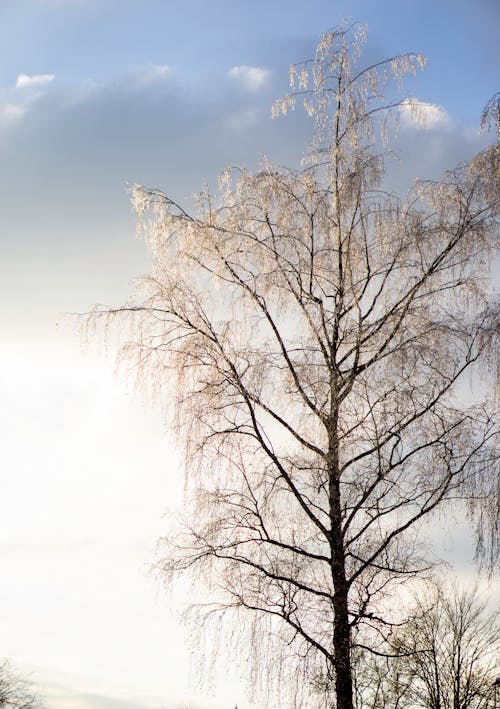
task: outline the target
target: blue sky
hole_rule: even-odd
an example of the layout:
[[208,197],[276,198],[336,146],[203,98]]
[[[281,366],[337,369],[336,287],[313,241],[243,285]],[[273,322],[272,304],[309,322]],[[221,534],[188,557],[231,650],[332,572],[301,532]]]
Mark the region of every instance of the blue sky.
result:
[[[182,202],[229,164],[257,165],[263,153],[279,163],[297,163],[305,146],[309,126],[299,110],[286,119],[270,120],[272,100],[287,91],[288,63],[311,56],[320,34],[346,17],[368,23],[367,62],[405,51],[422,51],[428,62],[425,72],[409,82],[408,93],[437,106],[425,130],[403,120],[398,142],[404,160],[392,169],[393,184],[407,185],[412,176],[433,177],[479,150],[484,142],[477,130],[482,106],[498,89],[500,5],[496,0],[350,0],[286,0],[2,0],[0,7],[0,233],[3,269],[0,302],[2,367],[0,373],[0,428],[5,438],[0,451],[0,560],[9,577],[0,590],[0,652],[30,671],[49,697],[49,708],[85,709],[115,706],[132,709],[172,706],[190,693],[189,661],[175,617],[182,600],[168,598],[146,572],[158,537],[169,522],[162,514],[180,498],[179,465],[158,411],[113,378],[111,358],[81,351],[78,336],[59,313],[84,311],[95,302],[122,303],[130,292],[130,280],[148,269],[143,245],[134,238],[134,221],[125,187],[136,182],[160,187]],[[219,687],[214,706],[246,707],[236,673]],[[447,550],[467,571],[472,549],[462,536]]]
[[0,34],[4,56],[0,76],[3,87],[16,78],[21,65],[26,74],[55,72],[61,86],[71,87],[85,79],[109,81],[128,73],[132,68],[150,63],[167,64],[180,71],[188,89],[226,72],[228,64],[268,64],[285,67],[303,51],[308,51],[320,33],[344,16],[368,22],[372,46],[387,54],[416,49],[427,55],[430,63],[425,82],[429,100],[441,100],[452,112],[456,108],[469,119],[475,118],[470,110],[495,88],[495,74],[499,56],[498,43],[494,42],[498,21],[498,4],[493,0],[446,0],[421,2],[360,0],[335,2],[324,0],[313,0],[307,6],[294,0],[288,3],[257,0],[252,3],[224,0],[175,0],[3,0],[1,10],[2,20]]

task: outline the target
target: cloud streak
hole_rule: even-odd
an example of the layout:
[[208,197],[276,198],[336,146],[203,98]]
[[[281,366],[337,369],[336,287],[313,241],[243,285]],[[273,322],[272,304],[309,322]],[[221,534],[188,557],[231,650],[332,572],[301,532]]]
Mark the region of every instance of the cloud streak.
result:
[[53,81],[56,75],[52,74],[43,74],[35,75],[19,74],[17,78],[16,84],[16,88],[27,88],[44,85]]

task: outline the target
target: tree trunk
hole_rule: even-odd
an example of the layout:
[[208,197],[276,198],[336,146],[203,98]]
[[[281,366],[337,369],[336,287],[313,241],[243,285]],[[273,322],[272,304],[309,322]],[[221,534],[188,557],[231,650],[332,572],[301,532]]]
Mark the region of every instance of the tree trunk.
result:
[[336,694],[336,709],[353,709],[353,690],[350,655],[351,642],[348,609],[348,585],[346,577],[344,541],[343,536],[340,491],[340,485],[338,477],[338,448],[334,445],[333,450],[329,489],[330,503],[330,545],[332,562],[331,569],[334,592],[334,625],[333,640]]
[[338,585],[335,589],[334,604],[335,619],[334,620],[334,659],[336,675],[336,691],[337,709],[352,709],[353,705],[353,700],[352,696],[353,692],[350,658],[350,631],[347,607],[347,591],[344,574],[343,581],[338,577]]

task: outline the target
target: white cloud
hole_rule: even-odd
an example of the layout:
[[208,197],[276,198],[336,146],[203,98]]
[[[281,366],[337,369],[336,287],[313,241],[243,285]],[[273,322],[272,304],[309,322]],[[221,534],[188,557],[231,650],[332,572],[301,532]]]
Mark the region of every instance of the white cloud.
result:
[[134,82],[140,85],[145,84],[149,84],[153,82],[160,81],[164,79],[171,74],[171,68],[167,65],[149,63],[138,67],[134,70],[130,77]]
[[39,86],[44,84],[49,83],[54,80],[55,76],[54,74],[46,74],[34,75],[20,74],[17,78],[16,84],[16,88],[25,88],[35,86]]
[[0,119],[4,119],[6,121],[12,121],[22,117],[27,109],[21,105],[10,103],[0,103]]
[[242,65],[238,66],[234,66],[229,70],[228,75],[232,78],[239,80],[248,90],[256,90],[266,83],[271,74],[270,70],[259,67],[254,67],[246,65]]
[[150,71],[153,76],[163,76],[170,72],[170,67],[167,65],[163,65],[151,64],[150,66],[149,64]]
[[24,92],[23,89],[29,89],[35,87],[40,87],[53,81],[56,75],[52,74],[35,75],[19,74],[16,82],[15,87],[2,92],[0,96],[0,130],[15,124],[29,111],[31,107],[43,93],[41,90]]
[[0,99],[0,147],[2,147],[10,129],[18,124],[22,119],[28,109],[24,102],[16,102]]
[[406,125],[423,130],[429,130],[448,125],[450,121],[449,115],[444,108],[437,104],[427,103],[414,98],[407,98],[402,103],[400,109],[402,121]]

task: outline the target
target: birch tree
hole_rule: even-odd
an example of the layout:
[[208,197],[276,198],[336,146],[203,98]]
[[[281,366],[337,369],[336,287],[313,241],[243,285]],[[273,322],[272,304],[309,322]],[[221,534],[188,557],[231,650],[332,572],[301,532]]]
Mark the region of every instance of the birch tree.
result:
[[[219,623],[219,612],[235,631],[235,644],[251,662],[251,684],[267,692],[259,706],[353,708],[352,661],[357,648],[384,653],[398,586],[429,568],[421,527],[440,509],[448,510],[465,499],[477,521],[481,553],[492,563],[498,551],[498,479],[494,473],[492,385],[481,383],[491,370],[495,315],[488,275],[491,250],[498,231],[498,144],[446,174],[440,182],[418,182],[406,200],[383,190],[387,140],[402,110],[422,111],[426,107],[413,99],[393,99],[393,84],[424,66],[420,54],[400,55],[367,67],[362,62],[365,27],[355,24],[325,33],[313,59],[291,68],[292,92],[274,106],[278,115],[302,100],[314,126],[314,138],[300,169],[266,163],[260,171],[228,170],[222,177],[218,194],[203,191],[192,214],[159,190],[136,187],[132,198],[152,256],[152,269],[130,302],[119,308],[96,308],[93,318],[128,320],[131,333],[120,354],[146,386],[156,388],[166,399],[185,454],[188,498],[182,527],[166,540],[162,569],[167,580],[193,573],[205,604],[202,611]],[[470,376],[476,381],[474,398],[465,405],[461,385]]]

